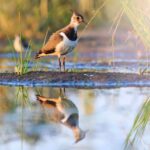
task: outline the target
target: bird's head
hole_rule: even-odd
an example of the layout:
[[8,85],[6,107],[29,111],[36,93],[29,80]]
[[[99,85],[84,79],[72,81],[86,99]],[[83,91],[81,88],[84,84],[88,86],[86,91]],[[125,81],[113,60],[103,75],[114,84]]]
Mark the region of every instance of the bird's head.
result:
[[74,131],[75,143],[76,143],[80,141],[85,138],[87,131],[84,131],[78,127],[76,127],[75,129],[74,127],[73,133]]
[[82,15],[74,11],[73,12],[71,19],[71,23],[74,27],[78,27],[81,23],[85,23],[84,19]]

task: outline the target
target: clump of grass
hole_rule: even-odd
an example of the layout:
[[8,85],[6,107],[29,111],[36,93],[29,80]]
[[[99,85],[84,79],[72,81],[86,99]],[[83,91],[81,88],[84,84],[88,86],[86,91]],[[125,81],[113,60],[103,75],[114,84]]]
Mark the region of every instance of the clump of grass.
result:
[[27,105],[30,105],[29,100],[28,88],[27,87],[19,86],[21,87],[17,87],[16,99],[16,103],[21,105],[23,107]]
[[13,52],[12,57],[13,61],[16,63],[15,70],[15,72],[19,75],[21,75],[27,73],[29,70],[29,66],[28,68],[31,58],[32,49],[30,48],[31,44],[31,40],[29,43],[29,46],[26,51],[21,52],[17,55],[19,55],[18,58],[16,58],[14,49],[13,45],[13,41],[7,36],[7,39],[11,48],[12,48],[12,54]]
[[140,140],[141,140],[146,128],[149,124],[150,120],[150,96],[144,103],[142,106],[135,119],[132,127],[127,137],[125,142],[125,146],[124,149],[129,149],[135,146],[133,145]]
[[28,105],[29,106],[31,106],[29,100],[28,88],[27,87],[19,86],[21,87],[17,87],[16,101],[17,105],[21,106],[21,115],[20,126],[21,132],[20,130],[21,134],[20,136],[21,140],[21,149],[23,149],[23,142],[25,138],[24,129],[24,107]]
[[[26,52],[25,49],[22,47],[21,53],[20,51],[19,56],[17,60],[16,61],[17,64],[15,68],[15,72],[19,75],[20,75],[24,74],[28,72],[28,65],[31,58],[31,51],[30,47],[31,41],[29,43],[28,49],[27,47]],[[18,17],[19,24],[20,34],[20,38],[23,39],[24,39],[24,38],[21,33],[21,27],[22,21],[21,23],[22,19],[21,21],[22,17],[21,19],[21,13],[19,10]],[[24,59],[23,57],[24,55]]]
[[[19,75],[21,75],[27,73],[29,70],[29,66],[28,68],[31,58],[31,54],[32,50],[28,47],[28,50],[27,48],[26,53],[25,51],[23,55],[22,51],[20,54],[19,52],[19,56],[17,60],[16,58],[16,62],[17,64],[15,68],[15,72]],[[24,59],[23,57],[24,55]]]

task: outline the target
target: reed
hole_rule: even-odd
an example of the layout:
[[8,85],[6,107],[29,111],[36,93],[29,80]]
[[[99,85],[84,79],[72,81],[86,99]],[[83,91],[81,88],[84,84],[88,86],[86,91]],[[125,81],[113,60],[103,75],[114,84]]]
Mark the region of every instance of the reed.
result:
[[136,116],[132,127],[128,134],[127,138],[126,139],[124,149],[129,149],[133,148],[135,144],[136,144],[143,139],[142,138],[142,137],[145,131],[147,126],[149,125],[150,121],[150,97],[148,97],[143,104],[138,113],[137,116]]
[[[138,71],[143,73],[141,74],[147,73],[149,65],[149,58],[148,54],[149,50],[148,50],[150,47],[150,29],[149,27],[150,23],[150,19],[149,14],[146,14],[144,10],[141,8],[136,7],[133,2],[132,4],[131,1],[127,0],[125,0],[121,2],[122,4],[123,9],[124,7],[124,12],[128,18],[129,19],[134,31],[143,44],[145,48],[145,50],[147,54],[147,62],[145,67],[142,72],[140,67],[139,70],[141,71]],[[144,49],[143,50],[144,52]]]

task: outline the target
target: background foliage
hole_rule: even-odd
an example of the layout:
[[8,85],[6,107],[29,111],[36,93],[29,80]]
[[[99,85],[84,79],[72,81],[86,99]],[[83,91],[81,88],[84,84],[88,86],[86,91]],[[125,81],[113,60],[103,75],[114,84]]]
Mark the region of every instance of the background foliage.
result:
[[[0,0],[0,33],[0,37],[6,37],[6,35],[10,37],[14,37],[14,35],[18,33],[22,33],[27,37],[37,36],[35,37],[37,38],[43,36],[48,28],[51,32],[63,26],[68,23],[70,19],[71,11],[69,10],[73,9],[77,10],[82,13],[83,13],[87,21],[92,17],[96,10],[105,0],[31,0]],[[118,7],[118,1],[115,2],[115,5],[111,5],[114,3],[114,0],[109,0],[109,6],[102,9],[100,11],[96,18],[91,26],[95,25],[99,23],[103,24],[111,18],[110,14],[112,15],[114,11],[115,10],[110,7]]]

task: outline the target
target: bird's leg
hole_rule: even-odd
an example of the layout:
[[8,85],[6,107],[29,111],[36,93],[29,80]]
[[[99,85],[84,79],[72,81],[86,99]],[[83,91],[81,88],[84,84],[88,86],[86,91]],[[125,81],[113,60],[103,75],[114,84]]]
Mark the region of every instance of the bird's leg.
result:
[[60,88],[59,91],[59,95],[62,96],[62,88]]
[[65,88],[60,88],[60,92],[59,90],[60,96],[64,96],[65,94]]
[[61,73],[61,60],[59,56],[58,58],[59,64],[59,69]]
[[66,97],[65,92],[65,88],[60,88],[59,91],[59,97],[62,98]]
[[65,73],[65,55],[63,58],[63,69]]
[[63,90],[64,96],[66,91],[64,87]]

